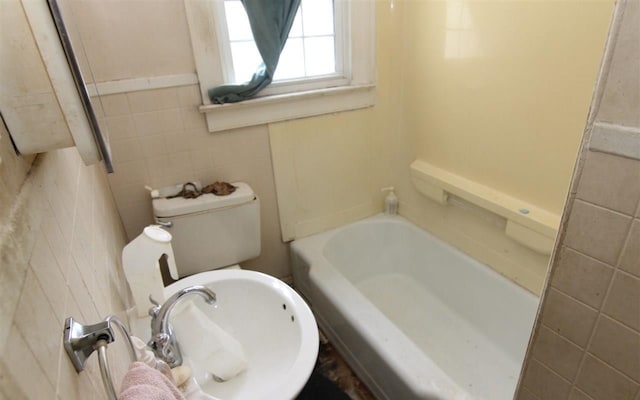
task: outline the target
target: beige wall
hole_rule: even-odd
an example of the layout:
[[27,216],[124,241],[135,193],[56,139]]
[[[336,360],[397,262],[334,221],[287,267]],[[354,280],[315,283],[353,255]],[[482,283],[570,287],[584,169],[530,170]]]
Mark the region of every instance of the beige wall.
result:
[[[403,76],[416,80],[407,85],[403,118],[408,149],[398,161],[398,170],[417,158],[556,214],[561,212],[584,124],[611,13],[612,1],[566,2],[502,2],[498,1],[432,2],[408,1],[404,9]],[[416,191],[405,173],[396,177],[402,206],[401,213],[536,294],[541,293],[550,257],[524,247],[504,235],[504,222],[465,202],[441,206],[427,200]]]
[[[95,323],[110,314],[124,312],[127,291],[121,271],[120,254],[126,240],[102,165],[85,167],[74,147],[39,155],[36,159],[15,156],[4,126],[0,125],[0,286],[0,397],[8,399],[106,399],[95,356],[88,361],[87,370],[77,375],[62,346],[62,335],[65,318],[71,316],[83,323]],[[120,338],[109,350],[114,375],[120,380],[128,363],[126,350]]]
[[488,1],[409,1],[400,3],[404,44],[401,51],[404,95],[402,113],[405,149],[397,160],[396,186],[400,189],[401,213],[536,294],[542,290],[549,257],[524,247],[504,235],[505,222],[466,202],[462,202],[441,206],[428,200],[417,192],[406,173],[406,165],[418,158],[463,177],[556,214],[561,213],[583,129],[611,14],[613,1],[562,2],[533,1],[515,2]]
[[392,185],[394,172],[391,158],[401,132],[399,109],[401,105],[402,89],[399,84],[401,77],[394,73],[399,67],[400,60],[394,56],[399,37],[399,20],[393,18],[386,2],[379,2],[376,11],[376,58],[377,68],[376,105],[371,108],[285,122],[270,124],[269,129],[281,224],[285,240],[302,237],[366,217],[380,212],[382,207],[381,187]]
[[620,138],[631,133],[631,140],[607,154],[590,149],[598,130],[597,126],[586,135],[580,168],[575,175],[565,217],[566,228],[553,261],[534,335],[529,350],[518,396],[519,400],[551,400],[574,399],[597,400],[636,400],[640,398],[640,126],[638,118],[640,87],[640,0],[620,2],[623,15],[617,44],[612,42],[613,58],[603,71],[600,79],[603,90],[594,101],[595,121],[613,123],[613,130],[606,133],[608,143],[621,143]]
[[558,214],[563,207],[573,166],[577,153],[606,37],[613,1],[590,0],[578,2],[553,1],[411,1],[406,4],[402,55],[405,92],[403,117],[407,122],[406,131],[416,136],[416,156],[444,169]]
[[[287,239],[308,235],[382,211],[381,186],[395,185],[400,201],[399,213],[535,293],[541,293],[549,257],[524,247],[504,235],[505,220],[463,202],[442,207],[418,193],[409,179],[409,164],[418,158],[557,214],[561,212],[584,125],[611,14],[612,1],[565,2],[399,1],[391,9],[389,2],[377,1],[377,104],[373,109],[269,125],[282,226]],[[356,126],[357,132],[345,132]]]
[[102,82],[180,74],[195,72],[195,68],[183,0],[126,0],[107,2],[96,0],[75,1],[71,0],[63,0],[62,4],[65,18],[86,80],[92,82]]
[[380,188],[392,185],[397,172],[393,158],[402,147],[399,141],[403,140],[402,121],[399,117],[404,89],[401,85],[401,77],[398,73],[402,62],[397,55],[398,44],[401,40],[401,20],[397,14],[391,11],[387,2],[378,1],[376,8],[376,65],[377,69],[376,104],[373,108],[273,124],[269,125],[270,136],[283,237],[287,240],[302,237],[351,222],[378,213],[382,210],[384,196],[380,192]]

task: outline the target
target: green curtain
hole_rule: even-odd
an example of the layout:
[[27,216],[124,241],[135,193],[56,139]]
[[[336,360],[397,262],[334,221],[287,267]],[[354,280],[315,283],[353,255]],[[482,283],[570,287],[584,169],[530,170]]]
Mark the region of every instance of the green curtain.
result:
[[208,94],[212,102],[218,104],[238,102],[253,97],[272,81],[279,58],[288,36],[301,0],[241,0],[247,13],[255,42],[263,60],[257,71],[253,75],[251,80],[243,84],[228,84],[209,89]]

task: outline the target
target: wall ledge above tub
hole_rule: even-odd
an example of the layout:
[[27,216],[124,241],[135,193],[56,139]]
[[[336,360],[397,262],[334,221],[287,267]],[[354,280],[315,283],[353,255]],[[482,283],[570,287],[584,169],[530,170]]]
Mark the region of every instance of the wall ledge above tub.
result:
[[560,221],[560,215],[555,214],[517,198],[432,165],[425,161],[417,159],[410,166],[411,179],[418,191],[430,199],[442,205],[447,205],[449,194],[454,195],[500,216],[506,219],[505,234],[517,242],[539,253],[549,255],[553,248]]

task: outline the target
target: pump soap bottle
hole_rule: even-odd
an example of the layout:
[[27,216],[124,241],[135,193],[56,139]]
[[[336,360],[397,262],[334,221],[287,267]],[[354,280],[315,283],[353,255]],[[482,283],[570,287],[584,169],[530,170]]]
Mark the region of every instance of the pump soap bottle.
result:
[[381,189],[382,192],[388,191],[389,192],[385,199],[385,206],[384,213],[387,215],[396,215],[398,211],[398,199],[394,192],[394,186],[389,186],[391,187],[386,187]]

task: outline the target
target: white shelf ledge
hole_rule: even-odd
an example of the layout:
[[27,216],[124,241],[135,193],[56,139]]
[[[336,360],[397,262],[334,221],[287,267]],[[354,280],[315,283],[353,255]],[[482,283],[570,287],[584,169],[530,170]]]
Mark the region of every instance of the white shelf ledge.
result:
[[375,84],[365,84],[364,85],[346,86],[293,93],[260,97],[236,103],[203,105],[199,107],[200,112],[206,114],[209,131],[213,132],[288,120],[370,107],[375,104]]
[[415,160],[410,167],[412,180],[417,189],[425,196],[442,205],[448,205],[448,195],[452,194],[502,217],[506,219],[505,234],[512,239],[533,250],[543,254],[550,254],[554,244],[560,221],[560,215],[555,214],[541,208],[509,195],[434,166],[422,160]]

